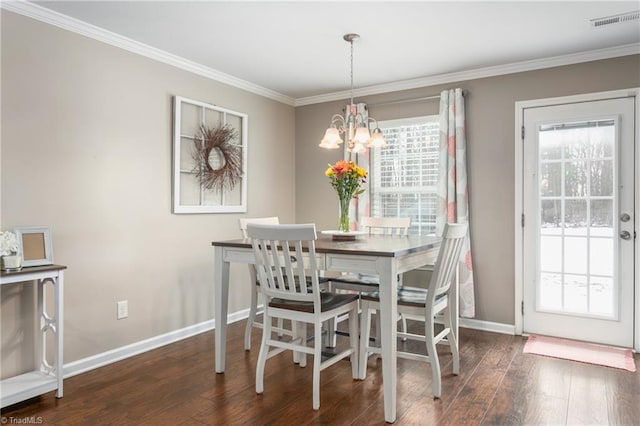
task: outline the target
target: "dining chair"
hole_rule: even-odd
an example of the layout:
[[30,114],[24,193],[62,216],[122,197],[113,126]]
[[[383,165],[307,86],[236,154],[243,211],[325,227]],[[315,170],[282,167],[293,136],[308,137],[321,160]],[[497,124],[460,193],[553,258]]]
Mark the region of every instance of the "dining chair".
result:
[[[261,395],[264,390],[264,373],[266,360],[286,350],[294,350],[294,360],[302,367],[306,366],[306,354],[313,354],[313,410],[320,409],[320,372],[344,358],[351,357],[352,377],[356,380],[358,372],[358,294],[338,294],[320,290],[319,267],[315,250],[316,230],[314,224],[285,225],[276,225],[247,223],[247,232],[252,241],[252,246],[261,289],[264,299],[264,315],[262,341],[256,369],[256,392]],[[329,319],[349,313],[350,346],[322,362],[322,324]],[[274,339],[271,331],[272,318],[289,320],[292,324],[293,335],[291,340]],[[306,324],[313,324],[313,348],[307,345]]]
[[[360,222],[360,226],[361,230],[366,231],[371,235],[378,234],[389,235],[401,237],[407,236],[411,221],[411,217],[363,217]],[[331,279],[331,285],[332,289],[360,292],[369,292],[376,291],[379,286],[379,276],[374,274],[350,273],[346,273]],[[398,319],[402,322],[402,331],[406,333],[406,319],[401,314]],[[376,338],[380,339],[379,332],[380,329],[377,316]],[[398,287],[402,286],[402,275],[398,275]],[[335,347],[335,337],[330,345]],[[340,322],[343,318],[339,318],[336,322]],[[341,333],[334,330],[334,333]]]
[[[457,331],[452,328],[452,313],[451,304],[457,303],[457,297],[450,297],[453,281],[455,277],[463,243],[467,230],[467,224],[446,224],[443,233],[443,239],[429,284],[428,288],[400,287],[398,291],[398,312],[424,319],[424,335],[409,333],[398,333],[398,337],[405,337],[409,339],[425,342],[427,355],[397,350],[397,357],[425,361],[431,363],[433,396],[437,398],[441,397],[441,372],[436,344],[443,342],[448,343],[453,359],[453,375],[459,375],[459,357]],[[361,293],[361,330],[359,370],[359,379],[366,379],[367,359],[369,353],[380,353],[380,348],[372,346],[369,340],[372,309],[379,310],[379,292]],[[434,327],[435,323],[434,316],[443,312],[444,329],[436,335]]]
[[[245,350],[249,351],[251,348],[251,342],[252,328],[262,328],[262,322],[256,320],[258,308],[258,296],[260,292],[259,283],[256,270],[254,265],[249,264],[250,284],[251,299],[248,319],[245,327],[244,344]],[[279,224],[279,219],[276,215],[275,217],[245,218],[239,218],[239,225],[243,238],[247,239],[247,223]],[[279,336],[286,334],[290,334],[290,330],[284,330],[282,320],[280,320],[277,327],[274,331],[278,332]]]

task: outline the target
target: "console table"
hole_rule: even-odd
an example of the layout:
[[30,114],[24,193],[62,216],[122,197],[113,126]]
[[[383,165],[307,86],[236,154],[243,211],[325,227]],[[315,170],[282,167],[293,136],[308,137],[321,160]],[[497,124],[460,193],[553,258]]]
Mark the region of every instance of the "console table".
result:
[[[4,407],[56,389],[56,397],[60,399],[63,395],[63,272],[67,266],[55,265],[25,267],[17,271],[0,271],[0,285],[32,281],[37,285],[38,317],[38,344],[36,348],[38,367],[33,371],[5,379],[0,382],[0,407]],[[45,287],[46,283],[52,283],[54,292],[54,311],[52,316],[47,313]],[[47,360],[46,333],[51,331],[54,335],[54,360],[51,365]]]

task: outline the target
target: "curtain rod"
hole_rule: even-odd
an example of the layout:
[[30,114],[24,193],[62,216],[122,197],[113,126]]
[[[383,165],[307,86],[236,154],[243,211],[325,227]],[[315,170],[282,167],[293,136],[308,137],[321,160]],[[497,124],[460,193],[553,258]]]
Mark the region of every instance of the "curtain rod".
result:
[[[416,98],[412,98],[394,101],[381,102],[377,103],[372,103],[366,105],[369,106],[379,106],[406,103],[423,101],[425,100],[440,99],[441,95],[432,95],[430,96]],[[463,96],[465,96],[468,90],[464,89],[462,91]]]

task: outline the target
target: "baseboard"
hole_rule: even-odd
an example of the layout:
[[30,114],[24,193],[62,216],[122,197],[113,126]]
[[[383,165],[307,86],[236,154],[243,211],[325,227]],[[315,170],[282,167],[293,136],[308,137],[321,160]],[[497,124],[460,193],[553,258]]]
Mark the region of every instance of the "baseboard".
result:
[[[515,335],[515,326],[507,324],[493,322],[469,318],[459,318],[459,327],[503,334]],[[435,322],[441,324],[444,322],[441,314],[435,317]],[[416,317],[412,315],[407,315],[406,318],[421,321],[420,317]]]
[[[215,328],[215,320],[208,320],[203,322],[137,342],[85,358],[65,364],[63,368],[64,378],[70,377],[140,354],[211,330]],[[233,323],[247,318],[249,310],[246,309],[229,314],[228,319],[228,323]]]
[[515,335],[515,326],[513,325],[480,320],[469,318],[460,318],[459,322],[459,326],[461,327],[478,330],[493,332],[503,334]]
[[[145,352],[209,331],[215,328],[215,320],[210,320],[137,342],[69,363],[64,365],[64,378],[68,378]],[[466,318],[461,318],[459,323],[460,327],[511,335],[515,334],[515,326],[511,325]],[[228,323],[233,323],[246,319],[249,312],[248,308],[228,314]]]

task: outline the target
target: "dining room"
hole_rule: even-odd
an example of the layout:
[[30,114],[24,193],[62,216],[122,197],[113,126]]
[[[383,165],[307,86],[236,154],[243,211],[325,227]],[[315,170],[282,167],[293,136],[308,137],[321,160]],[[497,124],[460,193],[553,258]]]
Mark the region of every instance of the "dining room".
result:
[[[522,353],[530,327],[520,303],[527,299],[528,235],[524,235],[527,158],[520,123],[530,110],[541,110],[540,100],[568,99],[574,103],[592,103],[598,96],[633,98],[632,118],[637,122],[640,79],[640,34],[636,20],[593,30],[588,20],[637,10],[637,2],[590,2],[560,5],[550,34],[575,19],[578,33],[556,38],[575,44],[556,48],[552,41],[541,42],[540,53],[479,60],[454,67],[418,68],[416,75],[403,74],[414,56],[426,56],[429,64],[451,55],[427,39],[413,40],[408,37],[437,22],[436,11],[473,16],[475,12],[502,24],[522,6],[541,17],[548,14],[534,2],[487,4],[483,2],[371,4],[365,13],[355,4],[344,5],[355,15],[404,17],[407,28],[394,36],[380,28],[349,27],[346,17],[330,29],[308,23],[314,40],[285,43],[302,29],[294,14],[338,19],[334,3],[200,2],[186,6],[170,2],[2,2],[0,13],[2,54],[1,231],[43,226],[50,235],[50,251],[37,268],[64,264],[64,306],[53,306],[55,288],[46,290],[49,310],[64,312],[64,318],[42,319],[40,290],[27,282],[0,286],[0,382],[42,366],[64,378],[64,396],[51,390],[2,405],[2,419],[40,418],[51,424],[115,423],[164,424],[247,424],[325,423],[472,424],[634,424],[640,417],[640,373]],[[327,254],[321,254],[323,270],[329,276],[352,272],[381,273],[382,356],[367,359],[366,379],[354,378],[349,360],[341,360],[320,374],[320,409],[312,409],[312,367],[297,368],[287,352],[266,362],[264,393],[257,395],[254,387],[262,334],[254,328],[247,352],[245,337],[255,287],[246,263],[251,243],[243,243],[240,258],[216,258],[224,242],[243,240],[239,219],[277,216],[281,224],[315,224],[318,253],[326,253],[341,222],[339,196],[326,168],[350,157],[366,169],[366,187],[355,202],[350,196],[349,243],[365,243],[359,232],[364,216],[413,216],[406,241],[441,233],[445,222],[466,222],[472,274],[460,280],[459,373],[455,375],[451,350],[439,345],[442,394],[434,399],[430,364],[395,358],[396,348],[418,346],[396,338],[398,273],[408,285],[428,281],[429,271],[403,255],[422,251],[424,244],[377,254],[375,266],[344,262],[330,265]],[[468,204],[453,220],[436,213],[441,122],[451,92],[464,112],[463,142],[464,185],[460,199]],[[384,191],[384,155],[396,155],[393,146],[402,127],[415,126],[425,137],[425,203],[414,187]],[[193,46],[179,43],[191,28],[215,28],[198,46],[227,46],[238,63],[214,65],[188,53]],[[629,344],[613,345],[640,351],[640,293],[637,272],[619,298],[631,306],[613,314],[632,317],[624,332]],[[237,139],[192,154],[189,144],[199,137],[203,120],[225,116]],[[372,135],[380,132],[391,149],[366,147],[363,154],[349,154],[349,114],[363,121]],[[281,42],[263,43],[232,26],[260,22],[259,16],[269,16],[264,33],[280,33]],[[636,271],[639,255],[631,220],[611,221],[616,235],[630,230],[631,254],[625,261]],[[504,28],[488,31],[479,44],[488,45],[526,33]],[[336,128],[344,140],[337,150],[319,147],[328,128]],[[157,44],[134,31],[146,28],[165,35]],[[292,74],[275,66],[300,54]],[[350,339],[339,336],[337,345],[324,351],[339,352]],[[540,157],[549,164],[574,164],[578,161]],[[387,77],[373,82],[369,76],[378,66]],[[547,243],[558,236],[544,233],[530,239]],[[229,155],[211,167],[210,152]],[[419,332],[423,323],[408,319],[407,328]],[[215,31],[228,25],[239,39]],[[562,238],[564,245],[584,236],[571,234]],[[43,352],[37,339],[46,332],[47,347]],[[399,167],[392,177],[419,167]],[[637,183],[630,204],[638,208]],[[628,158],[639,167],[637,148]],[[606,123],[623,115],[606,112]],[[339,321],[337,330],[348,331],[347,321]],[[360,39],[347,40],[351,31],[358,31]],[[56,336],[65,352],[54,351]],[[220,357],[226,357],[225,368],[217,369]],[[606,227],[593,221],[585,227]]]

